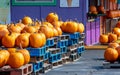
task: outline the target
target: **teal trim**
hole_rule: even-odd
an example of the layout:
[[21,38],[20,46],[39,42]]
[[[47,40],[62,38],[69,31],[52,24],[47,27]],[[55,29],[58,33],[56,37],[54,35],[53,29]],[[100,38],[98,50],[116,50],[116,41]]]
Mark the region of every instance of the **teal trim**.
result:
[[42,6],[46,5],[50,6],[48,5],[56,5],[56,0],[48,1],[22,1],[12,0],[12,5],[18,5],[19,6],[24,5],[22,6],[27,5],[32,6],[35,5],[39,5],[37,6],[42,5],[44,5]]
[[120,0],[117,0],[117,3],[120,4]]

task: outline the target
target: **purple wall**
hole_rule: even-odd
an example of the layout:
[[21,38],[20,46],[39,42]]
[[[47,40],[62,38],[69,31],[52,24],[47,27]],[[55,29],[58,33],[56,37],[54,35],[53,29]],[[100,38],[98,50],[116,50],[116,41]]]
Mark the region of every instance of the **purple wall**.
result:
[[79,22],[81,22],[85,23],[84,20],[85,19],[81,19],[85,16],[86,16],[85,9],[83,13],[83,9],[85,6],[85,1],[87,0],[79,0],[80,2],[79,7],[74,7],[68,8],[64,7],[60,7],[60,0],[57,0],[57,5],[55,6],[11,6],[11,21],[15,22],[16,21],[17,21],[26,15],[27,15],[33,18],[34,19],[39,18],[37,19],[45,18],[48,13],[52,12],[56,12],[60,17],[60,19],[61,17],[63,21],[66,21],[68,19],[73,19],[77,18]]

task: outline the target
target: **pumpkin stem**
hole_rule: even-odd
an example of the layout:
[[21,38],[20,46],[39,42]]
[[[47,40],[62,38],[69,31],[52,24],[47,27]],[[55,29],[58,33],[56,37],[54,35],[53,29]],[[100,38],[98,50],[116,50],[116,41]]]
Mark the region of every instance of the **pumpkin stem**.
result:
[[20,44],[20,49],[23,49],[21,42]]

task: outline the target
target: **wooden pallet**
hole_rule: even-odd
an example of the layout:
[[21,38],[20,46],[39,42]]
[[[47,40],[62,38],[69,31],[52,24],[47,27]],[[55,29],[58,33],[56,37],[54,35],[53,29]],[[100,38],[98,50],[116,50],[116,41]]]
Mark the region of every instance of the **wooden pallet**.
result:
[[60,48],[49,48],[49,50],[51,54],[55,54],[60,52]]
[[111,63],[106,61],[104,61],[103,64],[103,68],[120,68],[120,63],[118,62]]
[[31,57],[30,60],[31,63],[35,63],[39,61],[43,61],[44,60],[44,56],[38,56],[40,57],[36,56],[38,57],[35,56],[33,57]]
[[52,64],[53,68],[56,68],[63,65],[63,63],[62,59],[59,60],[55,62],[49,64]]
[[27,64],[19,68],[15,69],[14,69],[9,66],[5,66],[1,68],[0,69],[0,75],[28,75],[32,73],[33,69],[33,68],[32,64]]
[[52,69],[52,65],[50,64],[44,63],[43,68],[44,69],[40,70],[40,73],[45,73],[51,70]]

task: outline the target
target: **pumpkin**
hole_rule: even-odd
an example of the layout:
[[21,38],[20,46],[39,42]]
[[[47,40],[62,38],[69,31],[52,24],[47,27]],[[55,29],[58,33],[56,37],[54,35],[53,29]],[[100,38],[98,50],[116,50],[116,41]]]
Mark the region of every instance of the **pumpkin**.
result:
[[97,10],[97,8],[95,6],[91,5],[89,9],[91,13],[92,12],[96,12]]
[[41,23],[43,24],[41,25],[47,25],[49,27],[53,28],[53,25],[50,23],[45,21]]
[[7,64],[7,63],[9,59],[10,53],[6,50],[1,50],[0,53],[2,55],[4,55],[5,59],[4,60],[4,64],[3,65]]
[[61,26],[60,27],[63,32],[67,32],[66,29],[67,22],[63,22]]
[[10,54],[16,52],[17,49],[15,48],[7,48],[7,50]]
[[17,25],[12,24],[8,26],[8,29],[10,32],[21,33],[22,28],[21,27]]
[[18,52],[13,52],[15,53],[11,53],[8,61],[8,65],[12,68],[19,68],[24,65],[24,57],[22,53]]
[[54,34],[52,29],[46,25],[42,25],[39,30],[38,32],[41,32],[45,34],[46,38],[47,40],[47,38],[51,38]]
[[107,11],[107,17],[111,18],[115,18],[116,17],[115,12],[116,11]]
[[55,21],[58,21],[59,19],[58,15],[55,13],[52,12],[50,13],[46,16],[46,21],[50,22],[51,23]]
[[65,31],[69,33],[73,33],[77,32],[78,26],[76,22],[70,21],[68,22],[67,22],[66,26]]
[[24,27],[24,29],[20,32],[25,33],[27,32],[28,33],[33,33],[37,32],[37,28],[36,30],[35,27],[31,26],[28,26]]
[[85,29],[83,24],[82,23],[78,23],[78,27],[77,32],[82,33],[84,32],[84,28]]
[[101,12],[103,15],[105,12],[104,6],[100,5],[99,7],[98,5],[98,12]]
[[115,48],[119,46],[119,44],[115,42],[110,42],[112,43],[109,43],[108,47]]
[[8,48],[9,47],[14,47],[15,45],[16,36],[11,34],[3,36],[2,41],[2,45]]
[[62,31],[60,27],[55,27],[56,31],[57,29],[58,35],[62,35]]
[[116,34],[110,33],[108,36],[109,42],[113,42],[117,41],[117,35]]
[[5,59],[6,59],[4,55],[0,53],[0,68],[4,66],[5,64]]
[[51,23],[54,27],[60,27],[61,26],[63,22],[61,21],[55,21]]
[[42,44],[43,41],[41,35],[38,33],[34,33],[32,34],[31,34],[29,38],[30,46],[34,48],[37,48],[42,47],[43,42]]
[[30,34],[28,33],[23,33],[17,37],[15,43],[16,46],[19,47],[20,47],[20,43],[22,47],[25,48],[29,46],[29,38]]
[[99,41],[101,44],[105,44],[108,43],[108,35],[102,34],[101,36],[100,34]]
[[0,40],[1,40],[3,36],[10,34],[9,33],[8,29],[3,27],[0,27]]
[[21,53],[22,53],[24,57],[24,65],[29,63],[30,59],[30,52],[29,54],[28,50],[24,49],[21,49],[17,51]]
[[120,21],[118,21],[116,25],[116,27],[120,28]]
[[105,60],[109,61],[107,62],[112,62],[112,63],[116,61],[118,58],[118,54],[117,50],[116,50],[113,48],[107,48],[104,53],[104,56]]
[[113,29],[113,33],[115,33],[119,38],[120,36],[120,28],[116,27],[114,28]]
[[115,48],[117,50],[118,54],[118,58],[120,61],[120,46],[119,46]]
[[29,16],[25,16],[22,20],[22,22],[24,25],[28,25],[33,23],[31,18]]
[[15,25],[21,27],[21,31],[25,26],[23,23],[19,22],[20,23],[16,23]]

